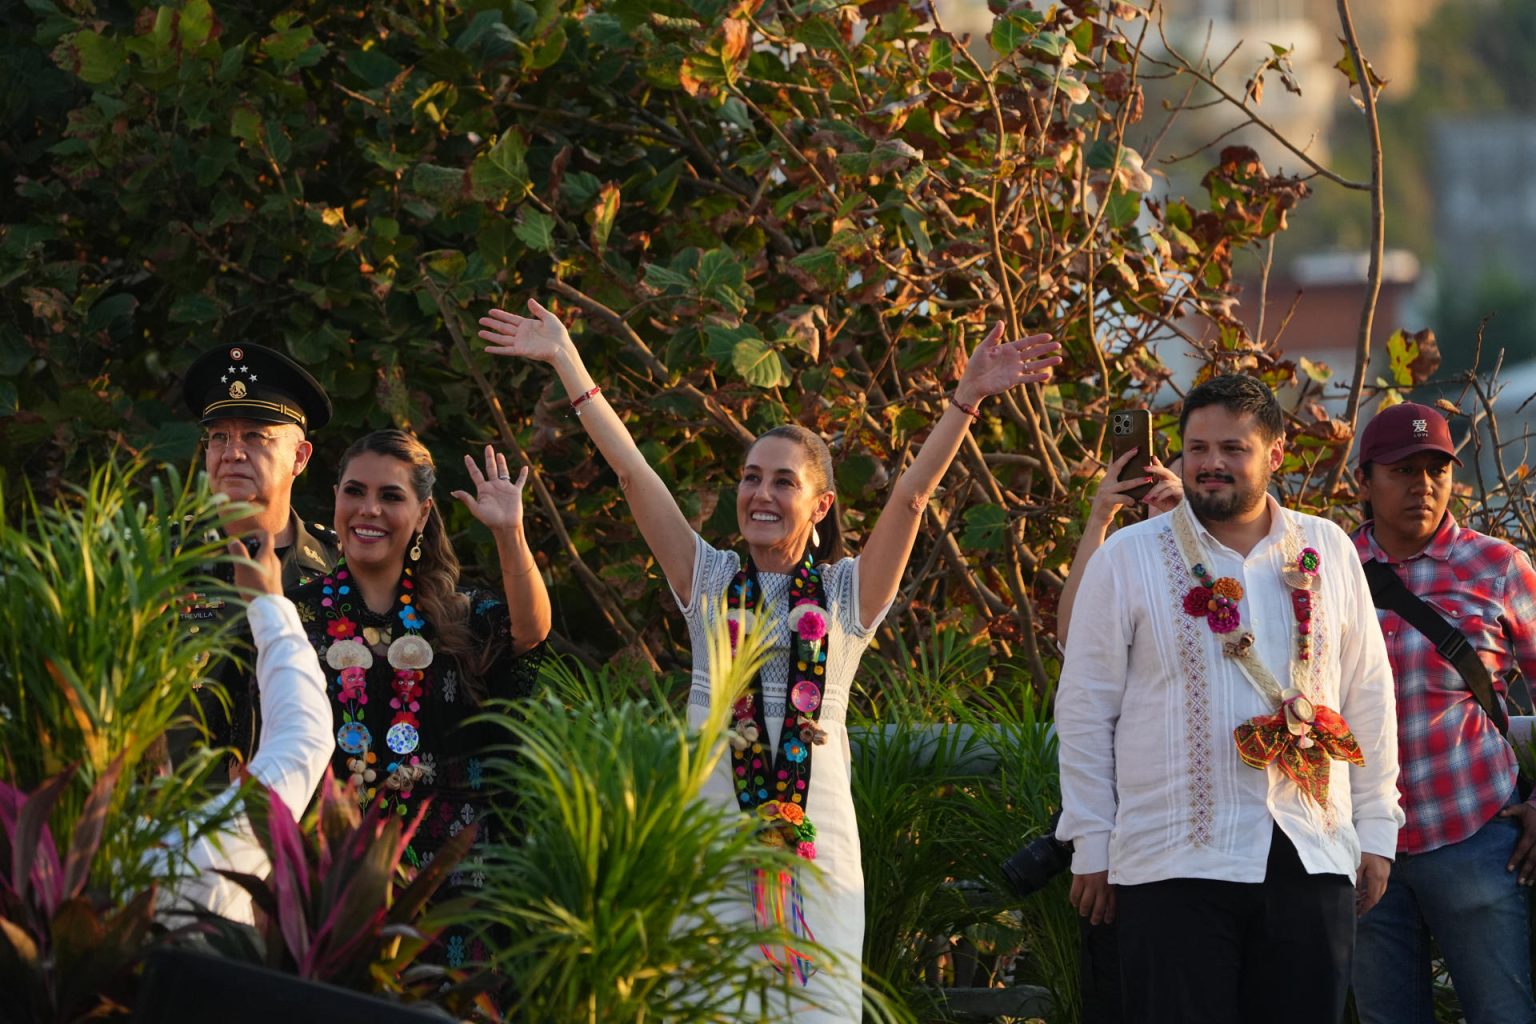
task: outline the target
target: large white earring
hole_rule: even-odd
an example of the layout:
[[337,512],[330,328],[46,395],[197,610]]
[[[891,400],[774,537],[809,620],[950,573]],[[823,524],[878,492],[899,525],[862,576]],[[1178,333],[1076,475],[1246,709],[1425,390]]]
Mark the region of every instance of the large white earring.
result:
[[811,539],[813,548],[819,548],[821,543],[819,533],[815,524],[813,521]]

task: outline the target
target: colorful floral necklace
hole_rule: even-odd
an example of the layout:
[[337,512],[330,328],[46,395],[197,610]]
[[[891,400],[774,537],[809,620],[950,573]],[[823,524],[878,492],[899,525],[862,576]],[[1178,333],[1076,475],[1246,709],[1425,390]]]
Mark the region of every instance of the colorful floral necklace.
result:
[[1184,611],[1189,615],[1205,618],[1212,632],[1222,634],[1236,630],[1241,624],[1239,604],[1244,595],[1243,587],[1235,578],[1227,577],[1213,580],[1202,562],[1190,567],[1190,572],[1199,582],[1186,593],[1183,602]]
[[[761,839],[773,846],[787,847],[805,859],[815,859],[816,828],[805,812],[810,792],[813,747],[825,743],[828,737],[818,724],[825,688],[827,620],[822,574],[809,552],[790,574],[788,624],[794,635],[788,690],[778,748],[770,752],[761,670],[754,678],[748,693],[735,702],[731,736],[733,780],[740,808],[762,819]],[[758,871],[750,888],[759,926],[788,925],[793,935],[815,941],[806,923],[798,885],[789,874]],[[755,563],[748,557],[727,591],[727,617],[733,649],[762,608],[763,593]],[[782,961],[765,945],[762,952],[778,969],[792,974],[804,985],[815,971],[811,960],[787,945]]]
[[[368,672],[376,665],[373,651],[353,618],[355,588],[343,558],[332,572],[322,579],[321,598],[330,645],[326,652],[326,663],[337,672],[335,696],[341,708],[342,722],[337,731],[337,746],[347,757],[347,765],[360,801],[366,805],[378,795],[376,764],[379,758],[376,740],[365,720],[365,707],[368,703]],[[388,704],[393,712],[383,743],[394,758],[385,764],[384,797],[403,815],[417,781],[432,781],[431,761],[421,756],[419,710],[429,682],[426,670],[434,660],[433,648],[422,634],[427,624],[416,609],[412,568],[405,566],[397,588],[394,613],[405,631],[387,647],[387,663],[393,669],[389,684],[393,695]]]
[[[1318,590],[1321,555],[1312,547],[1301,548],[1299,527],[1290,522],[1285,539],[1287,554],[1282,578],[1290,589],[1295,632],[1295,657],[1287,664],[1288,687],[1283,685],[1257,656],[1252,629],[1221,645],[1223,654],[1234,660],[1245,677],[1271,705],[1273,713],[1255,716],[1234,728],[1234,740],[1241,760],[1261,771],[1273,764],[1321,807],[1327,808],[1332,759],[1363,766],[1365,757],[1340,713],[1310,700],[1294,682],[1298,665],[1310,661],[1314,591]],[[1236,603],[1242,596],[1242,586],[1230,577],[1212,581],[1201,560],[1203,546],[1195,529],[1193,512],[1184,504],[1170,513],[1174,536],[1188,572],[1200,582],[1183,597],[1184,613],[1205,618],[1215,634],[1233,632],[1241,622]]]
[[1312,586],[1320,571],[1320,555],[1313,547],[1305,547],[1296,557],[1293,565],[1285,571],[1284,576],[1291,589],[1293,615],[1296,625],[1298,659],[1305,662],[1310,660],[1311,650]]

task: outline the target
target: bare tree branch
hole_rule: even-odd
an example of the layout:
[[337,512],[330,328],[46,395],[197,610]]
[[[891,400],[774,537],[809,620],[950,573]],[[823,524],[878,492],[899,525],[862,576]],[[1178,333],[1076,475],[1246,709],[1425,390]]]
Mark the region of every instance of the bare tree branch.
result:
[[[1335,0],[1349,55],[1356,69],[1365,115],[1371,164],[1370,192],[1372,229],[1365,297],[1361,310],[1354,373],[1344,418],[1352,432],[1357,424],[1362,391],[1369,363],[1374,315],[1380,292],[1384,249],[1384,161],[1376,103],[1378,88],[1372,81],[1359,45],[1348,0]],[[1326,493],[1331,494],[1338,484],[1347,462],[1347,448],[1326,481]]]

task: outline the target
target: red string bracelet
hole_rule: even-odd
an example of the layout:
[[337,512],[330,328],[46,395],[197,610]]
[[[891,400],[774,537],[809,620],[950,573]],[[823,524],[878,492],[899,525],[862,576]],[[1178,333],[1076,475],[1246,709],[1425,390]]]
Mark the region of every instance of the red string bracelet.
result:
[[569,402],[570,406],[577,416],[581,416],[580,406],[589,401],[599,394],[601,390],[600,386],[594,386],[593,388]]
[[972,418],[979,420],[980,416],[978,409],[976,407],[967,405],[958,400],[954,395],[950,395],[949,400],[951,404]]

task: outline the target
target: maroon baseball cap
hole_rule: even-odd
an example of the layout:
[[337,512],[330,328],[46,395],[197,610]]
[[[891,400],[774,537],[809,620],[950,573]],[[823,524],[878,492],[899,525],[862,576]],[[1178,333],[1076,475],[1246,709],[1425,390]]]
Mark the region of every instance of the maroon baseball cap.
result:
[[1369,463],[1393,464],[1419,452],[1430,451],[1440,452],[1448,456],[1458,465],[1462,464],[1455,452],[1447,422],[1437,410],[1423,404],[1404,402],[1379,412],[1364,429],[1361,438],[1359,460],[1362,465]]

